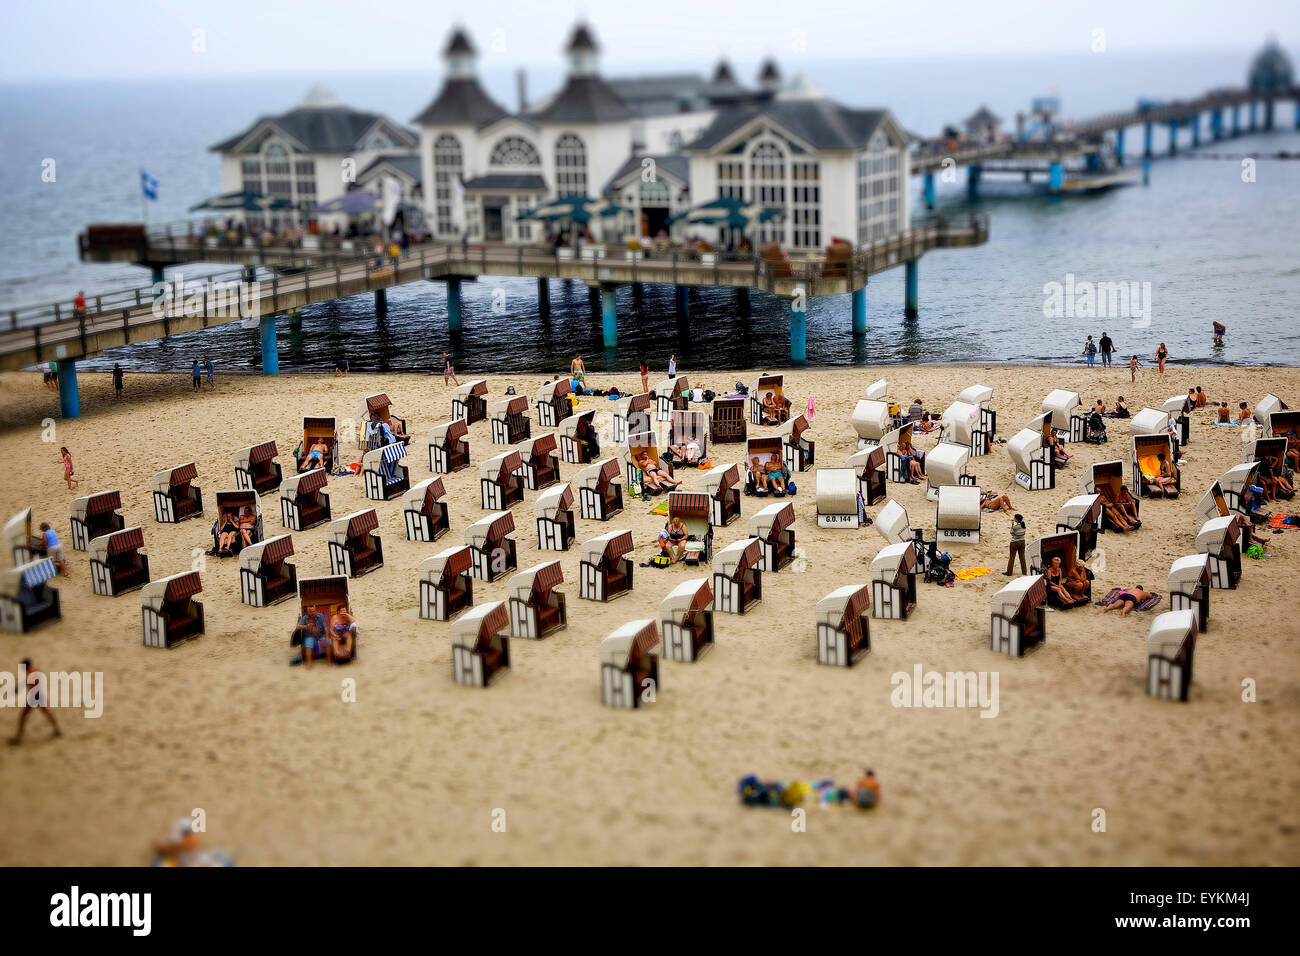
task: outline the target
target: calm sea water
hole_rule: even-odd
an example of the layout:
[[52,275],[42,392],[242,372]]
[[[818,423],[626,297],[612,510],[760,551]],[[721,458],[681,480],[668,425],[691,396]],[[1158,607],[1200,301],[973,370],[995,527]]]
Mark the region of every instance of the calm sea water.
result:
[[[1300,153],[1293,108],[1288,104],[1276,115],[1279,131],[1211,144],[1206,126],[1199,155],[1185,147],[1180,158],[1155,163],[1151,182],[1089,197],[1049,198],[1016,181],[985,177],[979,202],[967,204],[963,179],[939,187],[939,211],[953,216],[980,210],[992,219],[992,240],[982,248],[932,252],[921,261],[920,317],[904,319],[902,269],[873,278],[868,290],[868,335],[853,339],[848,296],[812,300],[807,345],[810,365],[837,365],[970,361],[1078,362],[1085,335],[1109,331],[1121,353],[1149,356],[1165,341],[1175,363],[1300,364],[1300,161],[1270,158],[1281,151]],[[148,208],[152,221],[177,220],[190,205],[220,191],[218,160],[207,148],[262,115],[291,107],[311,83],[323,80],[345,101],[408,121],[437,89],[439,74],[309,76],[0,87],[0,192],[9,208],[0,238],[0,308],[34,304],[84,288],[88,293],[147,284],[147,272],[127,265],[85,265],[76,259],[75,235],[87,222],[139,220],[139,168],[161,180],[161,197]],[[464,287],[465,325],[458,338],[448,337],[444,286],[417,282],[388,292],[388,317],[377,319],[370,295],[308,308],[300,331],[280,325],[281,368],[320,371],[346,355],[355,370],[438,371],[444,348],[453,351],[461,372],[555,371],[580,351],[591,368],[633,367],[643,356],[660,368],[671,351],[688,368],[778,367],[789,363],[786,303],[755,292],[746,317],[729,290],[693,292],[689,320],[676,317],[672,287],[646,286],[639,301],[628,287],[619,292],[620,346],[606,353],[583,284],[552,282],[550,322],[536,315],[534,281],[488,276]],[[1009,119],[1035,94],[1056,93],[1071,117],[1131,106],[1137,97],[1188,97],[1215,86],[1242,82],[1248,53],[983,59],[822,64],[812,77],[827,93],[851,104],[890,106],[908,129],[932,133],[983,103]],[[235,324],[115,351],[87,364],[171,371],[210,351],[228,371],[257,369],[258,335]],[[1078,281],[1151,283],[1150,325],[1138,329],[1130,321],[1044,318],[1044,286],[1069,274]],[[512,76],[503,70],[483,77],[500,101],[513,105]],[[559,81],[555,70],[530,73],[530,86],[538,96]],[[1260,155],[1255,183],[1242,182],[1242,156]],[[1230,328],[1225,346],[1213,347],[1209,329],[1216,318]],[[606,61],[607,74],[642,72],[646,65]],[[57,182],[41,182],[42,160],[55,159]],[[1131,129],[1125,145],[1136,162],[1141,130]],[[230,267],[193,265],[182,270],[189,277]],[[492,311],[496,289],[504,291],[505,313]]]

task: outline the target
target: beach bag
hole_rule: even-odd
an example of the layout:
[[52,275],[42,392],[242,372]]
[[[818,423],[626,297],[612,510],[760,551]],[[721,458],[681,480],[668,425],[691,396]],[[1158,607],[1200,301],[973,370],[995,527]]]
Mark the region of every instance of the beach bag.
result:
[[1253,559],[1259,560],[1265,557],[1265,551],[1261,545],[1256,544],[1249,547],[1246,552],[1247,556]]
[[666,551],[661,550],[659,554],[652,557],[649,563],[649,567],[660,568],[665,568],[670,566],[671,562],[671,558]]
[[786,494],[793,497],[797,492],[797,486],[793,480],[788,480],[786,484]]
[[711,390],[705,390],[703,393],[703,398],[705,402],[712,402],[716,396],[715,392]]

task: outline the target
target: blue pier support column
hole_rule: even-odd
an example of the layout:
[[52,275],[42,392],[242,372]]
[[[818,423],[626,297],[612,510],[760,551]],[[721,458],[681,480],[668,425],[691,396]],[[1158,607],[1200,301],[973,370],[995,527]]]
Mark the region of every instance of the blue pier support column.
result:
[[1295,104],[1295,128],[1300,131],[1300,100],[1299,98]]
[[1232,137],[1239,136],[1241,131],[1240,116],[1240,108],[1239,104],[1235,104],[1232,108]]
[[866,290],[865,286],[861,289],[856,290],[851,293],[852,323],[852,332],[855,337],[866,336]]
[[918,316],[919,294],[919,260],[914,259],[906,261],[905,268],[905,316],[910,319]]
[[608,349],[616,347],[617,343],[617,333],[616,286],[602,286],[600,290],[601,300],[602,324],[603,346]]
[[387,311],[386,289],[379,289],[374,292],[375,311],[377,316],[382,317],[386,315]]
[[537,293],[538,309],[540,317],[544,320],[550,319],[550,311],[549,283],[547,278],[542,277],[537,279]]
[[79,390],[78,386],[76,362],[72,360],[61,360],[57,362],[58,386],[60,401],[61,418],[80,418]]
[[689,287],[682,285],[676,287],[676,310],[679,316],[685,319],[689,314]]
[[1153,126],[1150,122],[1144,125],[1144,157],[1149,158],[1153,156]]
[[1213,111],[1210,114],[1212,138],[1216,141],[1221,140],[1223,136],[1223,112],[1221,108]]
[[447,280],[447,293],[448,327],[449,332],[460,332],[462,323],[462,309],[461,282],[459,278],[452,277]]
[[1193,148],[1200,147],[1200,139],[1201,117],[1199,113],[1194,115],[1191,121],[1192,135],[1192,142]]
[[1274,127],[1274,99],[1265,100],[1264,107],[1264,117],[1263,128],[1267,131],[1272,131]]
[[749,288],[741,286],[736,288],[736,303],[740,315],[747,317],[751,314]]
[[973,164],[968,167],[967,185],[968,199],[972,201],[978,199],[979,184],[982,173],[982,167],[978,164]]
[[807,299],[801,289],[799,295],[790,301],[790,350],[792,363],[803,364],[806,360]]
[[923,197],[927,209],[932,211],[935,207],[935,181],[933,172],[926,172],[923,177]]
[[1049,169],[1049,192],[1054,193],[1059,193],[1063,185],[1063,167],[1060,161],[1056,160],[1051,163]]
[[262,359],[262,373],[265,377],[278,375],[278,351],[276,331],[276,321],[274,315],[265,315],[260,318],[259,328],[260,332]]
[[1169,155],[1173,156],[1177,154],[1178,144],[1178,133],[1179,125],[1176,121],[1169,123]]
[[1144,157],[1142,166],[1143,178],[1143,182],[1144,186],[1148,186],[1150,182],[1151,158],[1149,157]]
[[1249,105],[1249,131],[1253,133],[1256,131],[1257,125],[1257,103],[1252,101]]
[[1115,148],[1117,163],[1122,166],[1124,163],[1125,139],[1125,129],[1122,127],[1116,131],[1116,137]]

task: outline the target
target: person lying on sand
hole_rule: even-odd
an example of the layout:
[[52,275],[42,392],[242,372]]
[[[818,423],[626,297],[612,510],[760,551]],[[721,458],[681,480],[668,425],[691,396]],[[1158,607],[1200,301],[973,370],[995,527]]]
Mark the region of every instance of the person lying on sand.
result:
[[1010,512],[1014,512],[1014,508],[1010,500],[1008,495],[999,493],[991,490],[983,493],[981,504],[982,509],[989,512],[1005,511]]
[[1140,583],[1121,592],[1113,603],[1100,607],[1099,612],[1103,614],[1111,610],[1119,609],[1121,617],[1125,617],[1139,605],[1155,596],[1152,592],[1144,590]]

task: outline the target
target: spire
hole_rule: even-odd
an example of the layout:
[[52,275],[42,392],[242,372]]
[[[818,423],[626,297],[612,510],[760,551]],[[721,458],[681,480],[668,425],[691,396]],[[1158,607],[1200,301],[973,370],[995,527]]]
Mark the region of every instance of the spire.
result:
[[780,70],[774,58],[768,57],[762,65],[758,77],[758,85],[763,91],[774,92],[780,88],[782,81]]
[[589,27],[583,23],[577,23],[565,49],[569,64],[569,72],[571,76],[593,76],[599,72],[599,48]]
[[460,26],[453,29],[443,52],[444,61],[446,65],[448,78],[471,78],[475,72],[476,51],[467,33]]
[[340,106],[342,102],[323,84],[317,83],[310,88],[299,105],[302,108],[328,108]]

